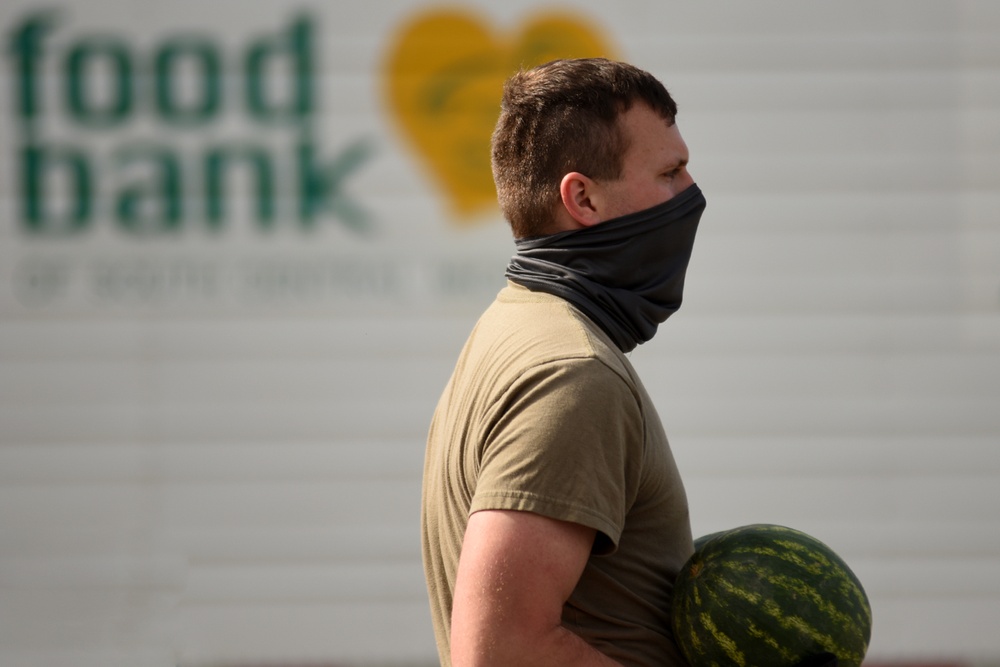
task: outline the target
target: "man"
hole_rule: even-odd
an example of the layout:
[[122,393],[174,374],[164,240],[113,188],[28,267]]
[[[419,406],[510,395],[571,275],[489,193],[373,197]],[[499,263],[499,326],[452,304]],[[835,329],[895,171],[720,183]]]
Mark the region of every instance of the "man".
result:
[[657,413],[625,354],[654,335],[658,325],[680,306],[684,277],[704,199],[687,170],[688,150],[675,123],[676,106],[663,85],[648,73],[626,64],[597,59],[556,61],[515,75],[507,82],[492,145],[493,169],[501,207],[513,230],[518,250],[507,270],[509,284],[476,324],[436,410],[428,437],[422,507],[423,554],[441,663],[458,667],[533,665],[683,666],[670,632],[671,590],[676,574],[693,549],[685,492]]

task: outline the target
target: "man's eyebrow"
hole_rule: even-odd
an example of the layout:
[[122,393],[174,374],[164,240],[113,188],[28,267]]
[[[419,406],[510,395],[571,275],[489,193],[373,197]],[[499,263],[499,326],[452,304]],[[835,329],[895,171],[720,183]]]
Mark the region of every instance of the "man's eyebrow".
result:
[[686,166],[689,162],[689,158],[683,158],[669,161],[664,167],[664,171],[669,171],[681,168]]

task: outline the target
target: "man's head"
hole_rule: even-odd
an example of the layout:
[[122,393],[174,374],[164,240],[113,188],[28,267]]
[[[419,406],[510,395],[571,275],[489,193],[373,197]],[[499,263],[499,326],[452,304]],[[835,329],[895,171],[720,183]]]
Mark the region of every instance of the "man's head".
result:
[[[687,150],[674,124],[677,106],[663,85],[650,74],[628,64],[600,59],[557,60],[514,75],[505,84],[500,117],[492,138],[492,165],[500,205],[517,238],[539,236],[575,226],[585,226],[609,218],[608,212],[627,213],[630,205],[607,200],[629,195],[638,188],[656,204],[670,198],[683,185],[692,183],[686,172]],[[638,183],[631,174],[650,169],[664,169],[678,179],[668,189],[653,180],[657,173],[634,176],[649,182]],[[629,188],[622,180],[626,176],[632,180]],[[637,204],[631,210],[646,208]]]

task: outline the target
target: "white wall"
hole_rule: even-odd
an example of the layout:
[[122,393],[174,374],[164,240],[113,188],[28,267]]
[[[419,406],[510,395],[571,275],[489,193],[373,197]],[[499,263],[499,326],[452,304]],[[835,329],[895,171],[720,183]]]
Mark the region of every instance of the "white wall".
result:
[[[434,651],[419,559],[418,506],[424,430],[466,332],[498,287],[512,246],[497,212],[489,209],[463,226],[433,173],[424,171],[383,94],[383,63],[403,21],[433,7],[417,1],[289,5],[275,0],[159,3],[85,0],[63,3],[40,60],[45,112],[32,131],[5,102],[0,118],[0,665],[198,665],[272,661],[431,663]],[[683,310],[632,356],[657,402],[686,479],[697,534],[750,522],[786,523],[821,537],[845,557],[866,585],[876,614],[871,659],[1000,659],[1000,318],[1000,9],[990,2],[688,3],[636,2],[570,2],[626,58],[660,76],[681,103],[680,126],[692,150],[692,171],[708,198]],[[374,149],[343,181],[344,192],[370,216],[370,231],[361,235],[327,212],[313,234],[296,229],[288,185],[275,231],[258,234],[249,205],[233,194],[234,217],[214,235],[192,211],[203,204],[194,193],[177,234],[135,238],[113,226],[115,196],[147,177],[121,170],[114,151],[152,141],[192,161],[221,142],[260,143],[287,157],[302,128],[255,125],[241,111],[239,58],[255,39],[284,33],[301,7],[315,18],[320,108],[305,123],[325,165],[360,138]],[[149,79],[140,78],[129,120],[107,130],[82,127],[66,112],[66,54],[96,32],[124,41],[142,73],[171,35],[205,35],[225,53],[227,94],[216,122],[195,128],[163,127],[152,114]],[[21,148],[32,141],[83,147],[102,165],[91,227],[73,237],[39,238],[24,231]],[[498,34],[513,34],[543,7],[526,1],[467,5]],[[39,4],[13,0],[0,7],[5,44]],[[5,99],[16,99],[14,59],[5,52],[0,84]],[[51,215],[62,220],[73,200],[55,176]],[[97,107],[115,96],[98,71],[92,92]]]

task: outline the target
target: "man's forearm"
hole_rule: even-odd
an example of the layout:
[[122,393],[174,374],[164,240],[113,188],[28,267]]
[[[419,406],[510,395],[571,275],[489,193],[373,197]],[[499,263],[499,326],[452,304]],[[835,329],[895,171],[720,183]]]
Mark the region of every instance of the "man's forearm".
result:
[[531,637],[509,632],[491,632],[468,638],[452,636],[452,667],[562,667],[622,667],[620,663],[610,658],[589,644],[578,635],[560,625],[544,633]]
[[578,581],[591,553],[596,531],[590,528],[521,511],[488,510],[472,513],[466,530],[455,587],[451,619],[451,652],[453,667],[554,667],[622,667],[561,625],[564,606]]
[[553,654],[551,661],[543,664],[552,665],[579,665],[589,667],[623,667],[620,663],[612,659],[589,644],[578,635],[562,626],[556,629],[557,636],[555,644],[564,644],[564,648],[557,648],[556,652],[562,652],[568,655]]

